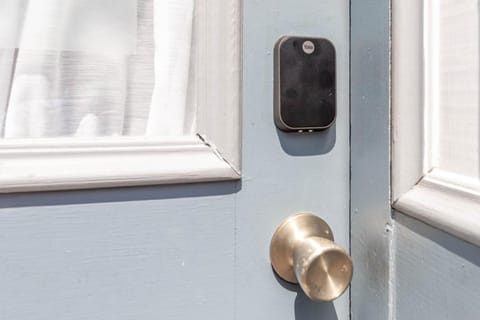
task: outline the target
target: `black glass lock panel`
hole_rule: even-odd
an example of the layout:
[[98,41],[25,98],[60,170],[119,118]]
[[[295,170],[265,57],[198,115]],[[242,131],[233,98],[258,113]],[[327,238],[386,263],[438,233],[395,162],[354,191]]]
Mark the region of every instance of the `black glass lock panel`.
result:
[[287,36],[282,38],[276,43],[275,54],[275,122],[278,128],[285,131],[297,131],[322,130],[328,128],[334,123],[336,116],[336,88],[335,49],[331,42],[325,39],[318,38],[292,37]]

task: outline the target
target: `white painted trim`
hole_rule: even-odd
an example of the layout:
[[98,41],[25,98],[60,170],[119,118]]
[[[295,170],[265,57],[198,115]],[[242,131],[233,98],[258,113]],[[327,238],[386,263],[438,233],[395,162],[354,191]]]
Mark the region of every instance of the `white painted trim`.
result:
[[88,140],[58,139],[0,140],[0,193],[109,187],[198,182],[239,179],[241,167],[241,17],[242,0],[200,0],[196,3],[195,22],[195,42],[193,52],[196,61],[194,73],[195,85],[194,102],[197,108],[197,135],[192,137],[150,138],[111,138]]
[[437,169],[437,148],[435,138],[439,135],[435,111],[438,104],[435,81],[438,77],[438,56],[432,51],[433,43],[439,38],[435,28],[438,0],[393,0],[392,17],[392,196],[393,208],[401,212],[476,245],[480,246],[480,184],[476,178],[470,178]]
[[190,137],[175,137],[166,139],[124,138],[85,140],[60,139],[13,141],[2,141],[0,149],[0,193],[109,187],[180,183],[240,179],[240,174],[213,149],[196,136]]
[[394,208],[401,212],[454,235],[464,240],[474,244],[480,246],[480,183],[476,180],[454,175],[450,173],[437,170],[433,170],[409,191],[400,197],[394,204]]
[[393,0],[392,7],[392,130],[392,198],[397,199],[404,193],[410,190],[413,185],[424,175],[425,170],[423,166],[424,150],[424,141],[423,137],[424,131],[424,96],[423,31],[423,1],[415,0]]
[[241,22],[242,0],[196,0],[197,14],[201,17],[196,20],[195,36],[198,42],[196,79],[197,87],[196,93],[197,97],[197,129],[199,134],[213,146],[218,149],[220,154],[239,171],[241,167],[240,147],[241,143],[241,62],[242,26]]

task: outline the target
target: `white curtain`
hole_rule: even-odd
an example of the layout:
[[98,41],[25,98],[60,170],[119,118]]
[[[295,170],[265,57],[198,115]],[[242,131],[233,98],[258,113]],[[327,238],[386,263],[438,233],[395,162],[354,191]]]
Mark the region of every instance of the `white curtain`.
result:
[[0,0],[0,39],[0,134],[4,138],[102,137],[106,136],[185,135],[193,133],[195,120],[195,106],[188,94],[192,91],[192,37],[194,0]]

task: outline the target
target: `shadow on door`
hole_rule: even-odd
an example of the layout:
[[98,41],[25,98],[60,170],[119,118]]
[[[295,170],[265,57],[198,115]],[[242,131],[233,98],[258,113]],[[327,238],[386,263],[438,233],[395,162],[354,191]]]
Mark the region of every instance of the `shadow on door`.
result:
[[310,300],[304,293],[298,285],[292,284],[287,282],[283,280],[272,270],[278,283],[284,288],[297,293],[294,304],[295,320],[338,320],[337,314],[334,306],[333,302],[327,302],[321,303]]

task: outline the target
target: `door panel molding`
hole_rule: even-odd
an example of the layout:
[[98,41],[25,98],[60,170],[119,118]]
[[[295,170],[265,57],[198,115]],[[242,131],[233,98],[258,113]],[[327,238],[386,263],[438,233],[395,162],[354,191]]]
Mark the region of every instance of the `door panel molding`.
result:
[[441,170],[435,169],[426,175],[406,193],[399,198],[394,204],[395,209],[401,212],[418,219],[476,245],[480,246],[480,185],[477,181],[470,179]]
[[[480,182],[477,177],[455,173],[449,168],[443,168],[441,164],[445,154],[439,150],[439,145],[447,140],[440,127],[441,106],[443,106],[441,98],[439,52],[439,1],[393,0],[392,47],[392,198],[393,207],[401,212],[469,242],[480,246]],[[458,164],[460,171],[465,171],[462,165],[466,159],[457,160],[455,151],[451,151],[452,160],[447,163]],[[454,65],[457,61],[444,59],[442,66],[449,63]],[[447,138],[460,140],[465,138],[459,134]],[[450,81],[463,81],[462,74]],[[459,102],[463,109],[467,99]]]
[[242,0],[200,0],[196,5],[194,34],[196,39],[194,53],[195,66],[194,71],[196,115],[196,135],[181,137],[114,137],[90,139],[57,138],[47,139],[4,139],[0,141],[0,193],[97,188],[200,182],[241,179],[241,118]]
[[393,0],[392,5],[392,125],[392,198],[396,199],[409,190],[420,180],[425,171],[423,160],[424,156],[424,142],[423,138],[424,128],[424,91],[423,32],[423,1],[413,0]]
[[0,193],[113,187],[208,181],[239,179],[241,174],[216,150],[214,146],[198,137],[173,137],[162,139],[135,138],[82,140],[60,139],[51,139],[20,142],[2,142],[0,149]]

